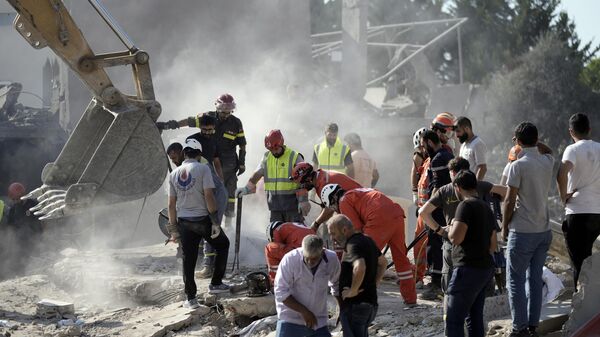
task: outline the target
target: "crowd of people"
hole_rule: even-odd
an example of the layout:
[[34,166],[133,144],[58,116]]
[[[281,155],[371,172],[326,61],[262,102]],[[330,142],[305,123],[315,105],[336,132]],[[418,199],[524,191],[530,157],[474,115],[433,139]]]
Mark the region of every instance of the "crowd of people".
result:
[[[527,121],[516,126],[501,181],[495,183],[484,180],[488,169],[486,143],[475,134],[471,119],[446,112],[437,115],[430,126],[414,132],[411,177],[413,200],[417,208],[417,222],[413,247],[414,264],[409,261],[405,235],[405,210],[380,191],[373,189],[380,177],[374,160],[364,151],[358,134],[350,133],[341,141],[337,123],[327,124],[323,141],[314,145],[311,164],[297,151],[286,145],[281,130],[269,130],[264,140],[266,151],[259,165],[243,187],[236,187],[237,176],[245,171],[245,139],[241,121],[232,115],[235,105],[232,95],[224,94],[217,99],[216,110],[183,120],[157,123],[158,128],[200,127],[200,133],[188,137],[184,144],[168,146],[168,155],[177,166],[170,174],[168,211],[170,240],[182,244],[186,307],[197,307],[194,273],[199,243],[204,239],[205,256],[212,254],[201,274],[212,278],[209,291],[216,294],[230,289],[222,281],[230,242],[221,229],[221,217],[230,218],[234,215],[232,206],[236,199],[255,192],[262,178],[270,214],[265,255],[278,313],[277,336],[329,336],[327,302],[328,292],[337,299],[341,313],[339,319],[345,336],[367,336],[369,325],[377,314],[377,287],[388,267],[386,252],[390,249],[400,293],[406,307],[417,305],[417,289],[425,288],[419,297],[423,300],[443,301],[446,336],[464,336],[465,326],[470,336],[484,336],[483,310],[486,295],[507,291],[511,310],[513,336],[536,336],[542,304],[542,270],[552,238],[548,208],[548,198],[552,184],[555,180],[566,211],[563,230],[573,265],[576,286],[583,260],[591,254],[591,247],[600,233],[600,145],[590,139],[590,121],[584,113],[571,116],[568,128],[574,143],[565,149],[557,175],[551,149],[539,141],[537,126]],[[314,189],[321,202],[321,211],[310,225],[304,224],[311,207],[307,196]],[[317,234],[324,223],[334,245],[330,246]],[[498,271],[505,266],[506,277],[498,277]]]

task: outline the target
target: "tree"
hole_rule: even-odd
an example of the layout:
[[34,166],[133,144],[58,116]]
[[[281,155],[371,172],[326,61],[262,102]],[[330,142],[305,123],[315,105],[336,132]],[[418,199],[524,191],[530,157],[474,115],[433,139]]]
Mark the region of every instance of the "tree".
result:
[[500,143],[510,137],[515,126],[521,121],[529,120],[538,126],[541,136],[551,147],[556,148],[568,139],[566,128],[569,116],[576,112],[594,113],[592,101],[593,96],[589,88],[584,85],[579,79],[581,68],[579,60],[571,58],[572,50],[562,42],[560,38],[554,33],[548,33],[539,39],[536,45],[519,59],[515,68],[509,71],[495,73],[488,92],[493,129],[491,131],[495,143]]
[[597,93],[600,93],[600,58],[596,58],[591,61],[584,69],[581,75],[582,82],[590,88]]

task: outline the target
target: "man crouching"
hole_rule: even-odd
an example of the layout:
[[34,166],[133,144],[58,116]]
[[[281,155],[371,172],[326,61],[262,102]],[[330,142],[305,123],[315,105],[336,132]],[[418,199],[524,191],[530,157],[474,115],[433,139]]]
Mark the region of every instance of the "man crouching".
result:
[[329,288],[339,302],[338,282],[340,271],[340,263],[335,252],[323,248],[323,240],[315,235],[307,235],[302,242],[302,247],[292,250],[285,255],[279,265],[275,280],[275,295],[278,318],[277,329],[277,337],[327,337],[331,336],[327,326],[328,319],[327,300],[327,293]]

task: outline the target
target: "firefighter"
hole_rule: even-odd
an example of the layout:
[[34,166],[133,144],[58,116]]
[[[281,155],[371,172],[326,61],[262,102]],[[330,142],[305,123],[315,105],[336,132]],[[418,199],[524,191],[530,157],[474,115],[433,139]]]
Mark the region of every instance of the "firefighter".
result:
[[[237,177],[245,172],[246,140],[241,120],[232,114],[236,107],[235,101],[232,95],[227,93],[219,96],[215,102],[215,111],[211,111],[207,113],[217,118],[214,138],[217,144],[217,151],[219,158],[221,167],[216,169],[220,176],[221,170],[223,179],[228,192],[228,203],[225,215],[226,219],[225,223],[230,224],[235,214],[235,200],[234,196],[237,185]],[[156,125],[160,130],[169,129],[176,129],[184,126],[202,128],[200,124],[201,114],[197,116],[192,116],[180,121],[172,120],[165,122],[157,122]],[[239,156],[236,151],[239,146]]]
[[304,237],[310,234],[316,234],[313,230],[302,223],[293,222],[273,221],[267,228],[266,234],[269,242],[265,247],[265,255],[268,268],[268,275],[272,286],[273,284],[279,263],[285,254],[293,249],[301,247],[302,241]]
[[416,302],[417,298],[412,265],[407,256],[404,232],[404,212],[401,207],[379,191],[368,188],[362,188],[346,191],[336,184],[328,184],[322,189],[321,198],[326,207],[330,207],[337,212],[346,215],[352,222],[355,229],[371,237],[375,242],[379,250],[383,249],[386,244],[390,247],[397,275],[399,280],[400,292],[406,305],[413,306]]
[[267,197],[268,206],[270,211],[270,221],[303,222],[304,216],[308,214],[310,207],[306,191],[301,189],[299,184],[289,180],[294,166],[303,161],[303,156],[285,145],[283,136],[280,130],[276,129],[271,131],[265,136],[264,143],[267,150],[258,169],[253,173],[245,187],[239,188],[235,191],[235,197],[238,198],[256,192],[256,185],[260,179],[264,177],[264,186]]
[[313,162],[315,167],[343,173],[352,178],[354,177],[354,171],[350,147],[342,142],[338,136],[338,125],[334,123],[330,123],[327,127],[325,133],[325,139],[321,143],[314,145]]
[[[363,187],[359,183],[342,173],[320,169],[315,170],[311,164],[306,162],[301,162],[295,166],[289,179],[299,184],[301,188],[311,191],[314,187],[317,196],[320,196],[323,187],[328,184],[338,184],[345,190],[350,190]],[[319,215],[313,223],[312,222],[311,228],[316,232],[321,224],[325,223],[334,213],[332,209],[324,207]]]

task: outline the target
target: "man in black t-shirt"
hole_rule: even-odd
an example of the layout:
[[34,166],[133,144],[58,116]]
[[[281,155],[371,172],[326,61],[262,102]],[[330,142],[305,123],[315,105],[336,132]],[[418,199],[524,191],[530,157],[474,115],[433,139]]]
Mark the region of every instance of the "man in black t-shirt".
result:
[[462,170],[456,175],[453,182],[454,187],[461,201],[456,210],[454,219],[449,226],[436,228],[436,232],[446,231],[450,241],[453,245],[452,254],[452,261],[454,269],[447,291],[448,298],[445,329],[448,336],[464,336],[464,323],[467,318],[468,336],[484,336],[483,311],[485,300],[485,290],[494,273],[494,266],[492,255],[496,248],[496,228],[494,216],[488,204],[479,198],[477,192],[477,180],[475,174],[470,171]]
[[339,284],[342,299],[340,317],[344,337],[359,337],[368,336],[368,327],[375,317],[377,310],[377,286],[380,282],[386,269],[387,261],[371,238],[355,230],[349,218],[339,213],[329,221],[328,226],[329,236],[340,246],[344,247],[344,252],[342,257]]

